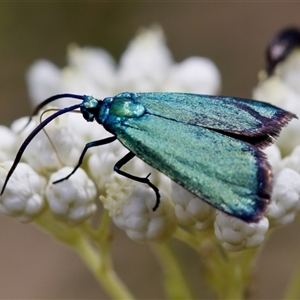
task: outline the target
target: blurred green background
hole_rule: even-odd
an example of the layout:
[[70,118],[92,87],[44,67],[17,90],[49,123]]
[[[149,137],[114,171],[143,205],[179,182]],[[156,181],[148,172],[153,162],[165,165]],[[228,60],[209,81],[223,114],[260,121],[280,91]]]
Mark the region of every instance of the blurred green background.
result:
[[[66,47],[74,42],[82,46],[90,45],[103,47],[111,53],[117,61],[129,42],[134,36],[139,28],[157,23],[161,25],[165,33],[168,45],[173,54],[175,61],[180,61],[190,56],[196,55],[208,57],[215,62],[222,75],[222,94],[251,97],[252,88],[257,84],[257,74],[265,65],[264,56],[267,43],[278,30],[291,25],[299,25],[300,2],[289,2],[199,1],[148,1],[120,1],[50,2],[7,1],[0,3],[0,59],[1,63],[0,82],[0,118],[1,124],[9,125],[14,119],[30,113],[25,77],[28,67],[39,58],[49,59],[61,67],[65,66]],[[105,294],[74,253],[65,247],[52,241],[50,237],[32,226],[19,224],[8,218],[0,215],[0,299],[28,298],[45,299],[97,299],[106,298]],[[258,263],[258,273],[253,287],[255,291],[251,299],[278,299],[293,272],[293,268],[299,259],[300,244],[299,240],[300,232],[299,223],[277,231],[268,242]],[[116,267],[124,280],[140,299],[160,299],[164,297],[160,283],[161,272],[149,247],[131,242],[124,233],[114,228],[113,249]],[[196,255],[177,243],[176,248],[179,255],[196,291],[203,293],[206,298],[213,297],[207,289],[204,281],[198,275],[201,264]]]

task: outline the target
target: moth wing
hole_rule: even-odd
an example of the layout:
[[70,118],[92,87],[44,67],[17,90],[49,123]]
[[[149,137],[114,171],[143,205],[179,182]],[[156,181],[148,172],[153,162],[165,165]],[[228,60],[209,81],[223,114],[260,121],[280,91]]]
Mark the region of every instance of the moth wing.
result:
[[131,93],[132,97],[146,107],[148,113],[181,122],[212,129],[247,142],[258,147],[265,147],[271,144],[279,134],[281,130],[292,118],[296,118],[295,115],[272,105],[268,103],[253,100],[231,97],[205,95],[182,93],[168,93],[156,92],[154,93]]
[[182,123],[152,115],[146,115],[140,118],[128,119],[122,123],[122,130],[117,132],[117,138],[137,156],[175,181],[188,190],[218,209],[246,221],[255,221],[259,220],[270,198],[270,191],[271,171],[264,155],[260,150],[244,142],[211,130],[198,126]]

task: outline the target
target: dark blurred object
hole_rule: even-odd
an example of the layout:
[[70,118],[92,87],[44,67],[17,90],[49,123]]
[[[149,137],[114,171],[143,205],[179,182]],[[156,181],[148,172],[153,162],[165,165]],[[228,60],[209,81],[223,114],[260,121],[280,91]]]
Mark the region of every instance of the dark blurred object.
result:
[[272,75],[278,63],[282,61],[290,54],[292,50],[300,45],[300,33],[299,28],[295,27],[291,27],[283,30],[278,33],[271,41],[267,48],[266,56],[267,60],[267,72],[269,76]]

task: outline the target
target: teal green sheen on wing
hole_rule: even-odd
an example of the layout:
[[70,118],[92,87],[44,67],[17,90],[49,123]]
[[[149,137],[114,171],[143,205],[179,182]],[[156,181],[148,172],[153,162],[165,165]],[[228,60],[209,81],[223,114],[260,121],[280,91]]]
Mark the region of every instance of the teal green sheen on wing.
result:
[[151,166],[157,169],[193,193],[217,208],[230,214],[246,220],[259,214],[257,202],[266,200],[257,195],[259,189],[258,166],[256,156],[259,150],[243,142],[204,128],[182,123],[152,115],[146,115],[140,118],[123,120],[121,132],[116,127],[117,137],[125,146]]
[[[274,130],[276,136],[279,127],[271,125],[276,121],[275,116],[279,112],[278,108],[267,103],[246,99],[230,97],[221,97],[206,95],[179,93],[162,93],[156,92],[154,93],[131,93],[132,97],[138,102],[144,105],[149,113],[163,117],[194,125],[201,126],[215,130],[234,133],[235,134],[249,136],[262,135],[261,130],[264,126],[267,130],[265,138]],[[116,96],[122,98],[123,93]]]

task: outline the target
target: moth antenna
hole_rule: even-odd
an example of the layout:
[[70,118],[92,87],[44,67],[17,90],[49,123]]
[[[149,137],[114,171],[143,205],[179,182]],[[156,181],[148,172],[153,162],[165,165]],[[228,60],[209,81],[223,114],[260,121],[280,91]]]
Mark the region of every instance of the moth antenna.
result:
[[24,130],[30,123],[32,120],[33,116],[37,115],[37,114],[41,108],[54,101],[63,98],[69,98],[78,99],[83,101],[84,100],[84,96],[82,95],[66,93],[62,94],[58,94],[50,97],[43,101],[35,107],[34,111],[33,112],[29,118],[28,121],[20,132]]
[[[3,186],[0,195],[2,195],[8,182],[10,178],[17,166],[20,161],[23,154],[25,150],[31,141],[46,125],[59,116],[66,113],[74,110],[81,107],[79,106],[82,104],[77,104],[60,110],[55,113],[47,118],[38,125],[28,136],[25,140],[20,147],[18,151],[15,159],[12,166],[11,167],[6,178]],[[47,103],[51,102],[52,101],[48,101]],[[53,96],[56,97],[57,100],[57,96]],[[48,98],[46,101],[49,100]]]

